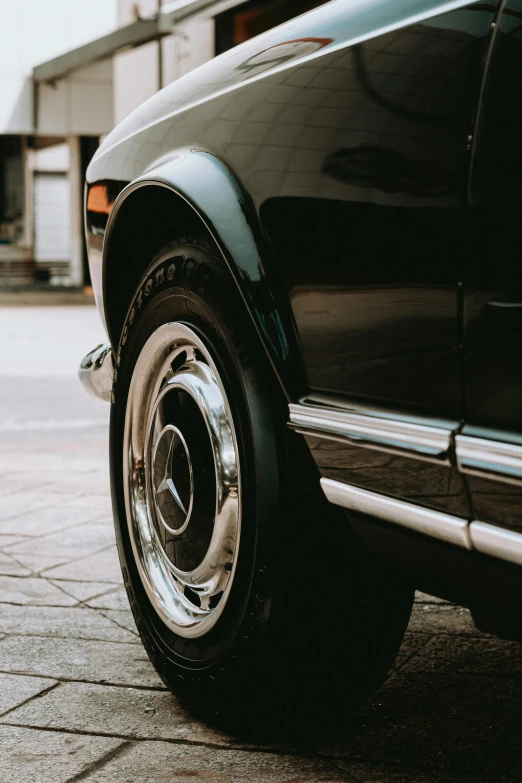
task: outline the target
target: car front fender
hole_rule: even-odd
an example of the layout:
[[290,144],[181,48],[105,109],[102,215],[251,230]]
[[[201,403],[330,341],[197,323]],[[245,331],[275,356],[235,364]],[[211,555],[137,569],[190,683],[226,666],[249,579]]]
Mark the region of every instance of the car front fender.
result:
[[[254,205],[232,172],[215,156],[203,150],[188,149],[175,152],[151,165],[142,175],[129,184],[112,180],[93,183],[87,186],[86,213],[86,227],[91,273],[97,303],[102,313],[113,349],[117,349],[121,319],[114,318],[110,306],[111,296],[110,285],[114,275],[109,274],[112,265],[118,264],[118,276],[125,274],[125,258],[113,253],[114,237],[121,225],[125,212],[124,206],[144,188],[165,188],[194,211],[215,242],[239,290],[270,360],[288,397],[293,399],[304,392],[304,372],[297,345],[297,338],[289,304],[283,288],[277,282],[272,251],[260,225]],[[105,228],[99,221],[99,215],[103,208],[107,216]],[[132,232],[134,226],[128,225],[124,230]],[[144,258],[143,274],[149,259]],[[176,222],[173,214],[172,225]],[[97,203],[99,212],[94,209]]]

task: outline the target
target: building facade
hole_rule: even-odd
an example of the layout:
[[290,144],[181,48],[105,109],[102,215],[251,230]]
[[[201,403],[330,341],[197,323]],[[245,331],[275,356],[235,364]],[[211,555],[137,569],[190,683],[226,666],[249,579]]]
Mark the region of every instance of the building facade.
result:
[[85,170],[102,137],[141,103],[157,91],[216,55],[319,4],[321,0],[139,0],[5,0],[0,5],[0,209],[0,288],[33,285],[87,286],[89,282],[82,228],[83,183]]

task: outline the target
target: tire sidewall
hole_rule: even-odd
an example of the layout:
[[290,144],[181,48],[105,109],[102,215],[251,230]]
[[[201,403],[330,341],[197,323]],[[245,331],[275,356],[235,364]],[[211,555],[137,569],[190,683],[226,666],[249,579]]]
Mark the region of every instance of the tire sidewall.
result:
[[[182,691],[184,684],[193,688],[195,679],[201,684],[216,687],[219,679],[227,679],[230,667],[241,667],[242,660],[261,654],[263,629],[271,590],[269,579],[279,503],[280,450],[276,438],[274,395],[267,380],[271,375],[257,337],[236,287],[222,264],[209,249],[199,244],[180,241],[171,245],[154,260],[139,285],[125,321],[116,359],[112,399],[110,443],[111,483],[118,547],[126,589],[137,626],[150,658],[163,679],[171,686],[174,678]],[[137,358],[150,335],[164,324],[173,321],[182,322],[198,333],[209,349],[217,368],[231,407],[240,456],[242,507],[241,534],[235,574],[226,605],[215,626],[203,636],[189,639],[176,634],[163,623],[146,594],[135,562],[126,515],[123,484],[123,438],[128,391]]]

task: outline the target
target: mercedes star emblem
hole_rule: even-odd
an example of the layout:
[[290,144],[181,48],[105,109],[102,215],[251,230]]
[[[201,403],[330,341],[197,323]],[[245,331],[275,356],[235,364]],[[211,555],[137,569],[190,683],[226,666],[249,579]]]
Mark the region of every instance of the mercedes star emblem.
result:
[[186,441],[178,428],[173,425],[167,425],[160,433],[153,452],[153,485],[155,505],[160,521],[169,532],[178,535],[185,530],[188,524],[192,508],[193,490],[192,467]]

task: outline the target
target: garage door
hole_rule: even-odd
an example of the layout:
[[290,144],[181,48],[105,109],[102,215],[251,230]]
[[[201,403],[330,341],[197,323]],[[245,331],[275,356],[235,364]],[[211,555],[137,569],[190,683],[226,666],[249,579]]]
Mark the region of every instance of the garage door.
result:
[[68,262],[70,258],[70,184],[66,175],[62,174],[39,173],[35,173],[34,192],[35,260],[39,263],[46,264],[56,262]]

